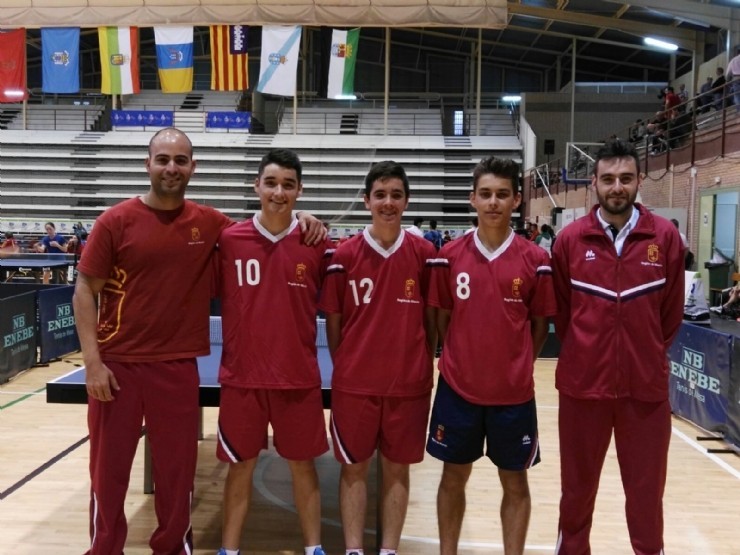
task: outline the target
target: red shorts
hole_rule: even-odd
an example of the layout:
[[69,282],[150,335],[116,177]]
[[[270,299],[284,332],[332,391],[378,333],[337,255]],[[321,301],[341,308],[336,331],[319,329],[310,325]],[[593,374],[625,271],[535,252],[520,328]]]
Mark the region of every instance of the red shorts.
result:
[[431,392],[412,397],[402,397],[359,395],[336,391],[332,391],[331,431],[336,459],[345,464],[359,463],[368,460],[378,447],[386,459],[399,464],[419,463],[423,459],[430,405]]
[[286,459],[299,461],[314,459],[329,450],[320,388],[275,390],[235,388],[223,385],[221,389],[218,425],[218,440],[217,455],[219,460],[234,463],[248,460],[257,457],[261,449],[266,449],[268,445],[268,423],[273,426],[273,443],[279,455]]

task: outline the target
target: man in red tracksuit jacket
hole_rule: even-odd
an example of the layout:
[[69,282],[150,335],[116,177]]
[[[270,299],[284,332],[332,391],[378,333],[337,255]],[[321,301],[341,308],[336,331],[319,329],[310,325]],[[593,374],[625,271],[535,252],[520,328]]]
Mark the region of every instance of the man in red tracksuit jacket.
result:
[[553,271],[558,307],[555,325],[562,345],[556,372],[556,386],[559,391],[559,425],[562,491],[557,555],[590,555],[589,537],[600,474],[613,432],[626,500],[626,517],[633,551],[639,555],[663,554],[663,520],[662,505],[671,428],[668,394],[669,373],[666,353],[681,325],[684,302],[684,248],[678,232],[669,220],[654,215],[635,202],[641,180],[636,152],[630,144],[614,139],[597,152],[592,185],[599,203],[590,213],[562,230],[553,248]]

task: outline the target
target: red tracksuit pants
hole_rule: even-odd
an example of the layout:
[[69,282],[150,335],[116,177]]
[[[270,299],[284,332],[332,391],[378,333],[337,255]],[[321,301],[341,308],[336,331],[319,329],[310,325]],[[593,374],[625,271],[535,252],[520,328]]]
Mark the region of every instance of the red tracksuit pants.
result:
[[629,398],[598,400],[577,399],[560,393],[559,398],[559,427],[562,494],[560,504],[559,532],[556,555],[587,555],[591,553],[589,539],[593,513],[602,468],[613,432],[622,482],[626,498],[625,511],[632,549],[636,555],[657,555],[663,553],[663,520],[662,499],[666,481],[668,449],[671,435],[670,402],[644,402]]
[[148,363],[126,363],[106,362],[121,387],[112,402],[89,400],[88,421],[90,436],[90,467],[91,483],[90,520],[91,547],[87,553],[91,555],[117,555],[123,552],[127,531],[124,504],[134,457],[141,433],[142,421],[145,421],[151,448],[157,522],[158,526],[150,538],[150,547],[155,555],[192,555],[191,506],[197,456],[197,442],[199,415],[198,391],[199,381],[195,359]]

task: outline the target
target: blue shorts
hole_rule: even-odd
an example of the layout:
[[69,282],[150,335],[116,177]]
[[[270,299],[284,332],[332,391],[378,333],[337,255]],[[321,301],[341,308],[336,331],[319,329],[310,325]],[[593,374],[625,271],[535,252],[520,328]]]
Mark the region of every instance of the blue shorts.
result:
[[524,470],[540,462],[536,407],[534,398],[524,404],[487,406],[470,403],[453,391],[440,374],[432,411],[426,450],[432,456],[443,461],[458,464],[470,464],[484,455],[484,442],[486,446],[485,454],[499,469],[515,471]]

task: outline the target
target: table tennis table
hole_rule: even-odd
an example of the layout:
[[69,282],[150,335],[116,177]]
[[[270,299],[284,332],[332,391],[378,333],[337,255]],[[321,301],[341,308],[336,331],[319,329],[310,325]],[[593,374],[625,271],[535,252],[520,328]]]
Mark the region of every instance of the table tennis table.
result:
[[[198,370],[200,378],[199,395],[199,407],[218,407],[220,398],[220,385],[218,381],[218,373],[222,350],[221,317],[210,317],[210,325],[211,351],[209,355],[202,356],[197,358]],[[51,381],[46,383],[46,403],[77,404],[87,404],[87,395],[85,381],[85,368],[81,367]],[[330,408],[331,402],[331,378],[333,367],[326,340],[325,325],[325,320],[317,318],[317,353],[322,382],[322,399],[324,408]],[[152,493],[154,489],[151,470],[151,456],[149,450],[148,441],[145,441],[145,464],[144,493]]]
[[8,275],[5,281],[10,282],[16,274],[31,271],[39,271],[45,268],[54,269],[58,270],[75,264],[75,255],[63,253],[14,253],[0,258],[0,269],[4,269],[8,271]]

